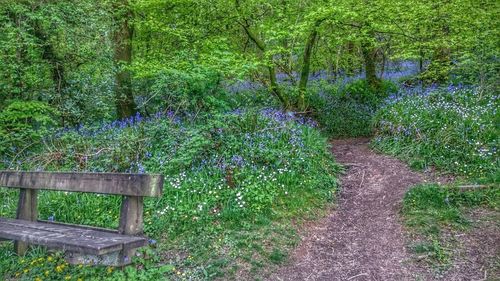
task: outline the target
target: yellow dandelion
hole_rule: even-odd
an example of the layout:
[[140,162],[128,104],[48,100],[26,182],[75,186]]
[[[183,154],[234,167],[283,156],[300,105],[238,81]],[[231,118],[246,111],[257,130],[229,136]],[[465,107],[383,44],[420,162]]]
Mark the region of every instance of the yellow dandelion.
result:
[[107,272],[109,274],[111,274],[113,271],[113,267],[108,267]]
[[27,269],[24,269],[23,272],[26,273],[30,270]]
[[53,257],[51,256],[50,255],[47,259],[48,263],[49,262],[53,261]]
[[43,280],[39,277],[37,277],[36,276],[35,281],[41,281]]
[[65,275],[65,280],[70,280],[71,278],[70,274],[69,276],[68,274],[66,277]]
[[44,272],[45,276],[49,276],[50,274],[50,272],[48,270]]

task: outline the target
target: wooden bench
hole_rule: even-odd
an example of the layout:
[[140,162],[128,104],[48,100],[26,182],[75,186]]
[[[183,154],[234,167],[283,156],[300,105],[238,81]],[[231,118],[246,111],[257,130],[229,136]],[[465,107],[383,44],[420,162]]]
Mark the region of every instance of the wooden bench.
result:
[[[148,239],[142,236],[143,232],[143,197],[160,197],[163,186],[163,177],[159,175],[108,173],[71,173],[0,171],[0,187],[16,188],[20,189],[20,193],[16,219],[0,218],[0,239],[14,240],[16,253],[23,256],[30,244],[41,245],[48,248],[61,250],[66,252],[66,260],[72,264],[97,264],[119,266],[129,264],[137,248],[147,245]],[[74,192],[84,192],[119,195],[123,196],[118,230],[107,229],[88,226],[69,224],[38,220],[37,199],[38,190],[50,190]]]

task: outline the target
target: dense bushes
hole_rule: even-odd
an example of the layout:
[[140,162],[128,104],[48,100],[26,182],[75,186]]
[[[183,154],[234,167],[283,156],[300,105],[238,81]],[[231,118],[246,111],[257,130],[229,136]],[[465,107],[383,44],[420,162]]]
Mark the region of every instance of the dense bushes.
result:
[[385,98],[391,93],[397,91],[397,86],[389,81],[384,81],[379,89],[372,89],[365,80],[361,79],[349,83],[341,82],[333,84],[316,83],[311,90],[315,92],[311,97],[311,105],[315,113],[317,119],[327,133],[333,137],[345,137],[368,136],[372,134],[372,132],[370,124],[373,116]]
[[499,120],[498,111],[499,104],[497,95],[480,95],[475,88],[451,87],[444,88],[421,90],[410,89],[390,97],[387,105],[377,113],[374,123],[376,134],[374,141],[374,146],[383,151],[398,155],[411,161],[414,166],[421,168],[432,166],[460,175],[474,178],[498,175],[498,124]]
[[55,110],[45,103],[37,101],[26,101],[14,100],[0,112],[0,155],[12,154],[16,154],[39,143],[44,135],[50,131],[48,130],[56,124],[55,117],[57,115]]
[[[211,241],[232,231],[249,231],[248,227],[262,221],[288,220],[306,216],[333,198],[338,168],[327,149],[327,140],[322,137],[311,120],[297,117],[291,113],[270,109],[255,110],[240,110],[193,119],[188,116],[179,117],[170,112],[145,119],[138,115],[130,119],[91,127],[82,127],[58,132],[54,137],[46,140],[48,147],[42,151],[24,155],[20,165],[27,170],[105,171],[163,173],[166,179],[163,197],[158,200],[150,199],[145,202],[145,228],[147,235],[158,240],[163,249],[173,247],[177,243],[186,244],[182,251],[187,251],[201,258],[205,255],[233,249],[240,238],[230,241]],[[40,217],[44,219],[50,217],[60,221],[110,227],[118,224],[119,198],[112,196],[104,196],[51,192],[42,192],[39,199]],[[0,189],[3,205],[0,205],[0,216],[13,216],[16,202],[14,192]],[[1,267],[1,274],[12,274],[21,268],[11,259],[7,259]],[[219,245],[225,249],[215,250],[208,245],[200,246],[199,239],[206,243]],[[233,264],[245,250],[235,250]],[[197,262],[207,264],[207,259]],[[35,277],[28,272],[25,277]]]
[[156,112],[163,109],[168,109],[179,112],[183,112],[188,111],[192,112],[203,111],[227,109],[228,105],[226,96],[221,85],[222,78],[218,72],[199,67],[189,72],[171,69],[164,69],[155,73],[137,77],[135,84],[137,94],[136,97],[140,111],[145,112]]

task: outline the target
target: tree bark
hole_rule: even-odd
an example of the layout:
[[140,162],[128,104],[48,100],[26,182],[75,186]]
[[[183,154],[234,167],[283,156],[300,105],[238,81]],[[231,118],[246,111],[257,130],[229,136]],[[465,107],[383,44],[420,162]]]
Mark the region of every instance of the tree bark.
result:
[[362,45],[362,50],[365,66],[365,71],[366,79],[369,85],[372,89],[378,89],[380,85],[380,80],[377,76],[376,69],[376,49],[372,44],[368,42],[364,42]]
[[128,2],[126,1],[118,7],[117,15],[115,19],[118,25],[114,35],[114,57],[117,68],[117,71],[115,75],[115,99],[117,115],[119,119],[125,118],[133,115],[136,111],[136,105],[134,99],[132,87],[131,74],[127,67],[132,63],[132,48],[133,28],[130,23],[132,17],[132,13],[128,6]]
[[386,54],[385,56],[385,51],[382,50],[382,53],[381,57],[382,55],[381,69],[379,77],[380,80],[382,80],[384,76],[385,72],[385,68],[387,61]]
[[322,21],[317,21],[308,37],[304,50],[302,66],[301,74],[298,88],[299,94],[298,106],[300,110],[305,110],[306,106],[305,95],[307,90],[307,86],[310,70],[311,55],[318,33],[317,29]]

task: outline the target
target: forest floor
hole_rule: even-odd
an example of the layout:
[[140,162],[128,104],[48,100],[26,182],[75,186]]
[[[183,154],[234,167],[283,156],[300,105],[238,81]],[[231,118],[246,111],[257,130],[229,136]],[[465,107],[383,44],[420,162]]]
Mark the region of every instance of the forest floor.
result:
[[[465,233],[456,233],[456,249],[459,259],[445,271],[438,274],[428,266],[418,261],[418,257],[410,251],[408,246],[410,235],[404,228],[400,213],[402,200],[407,190],[416,184],[428,182],[449,182],[451,178],[436,177],[432,174],[426,174],[413,171],[404,163],[392,157],[375,153],[368,147],[369,139],[346,139],[333,141],[333,152],[338,162],[346,166],[346,171],[342,178],[338,204],[326,217],[306,227],[304,231],[301,243],[292,255],[289,263],[270,276],[269,280],[447,280],[491,280],[492,273],[485,270],[492,266],[490,257],[498,256],[500,236],[498,225],[480,224],[480,228]],[[466,248],[460,245],[461,241],[468,244]]]

